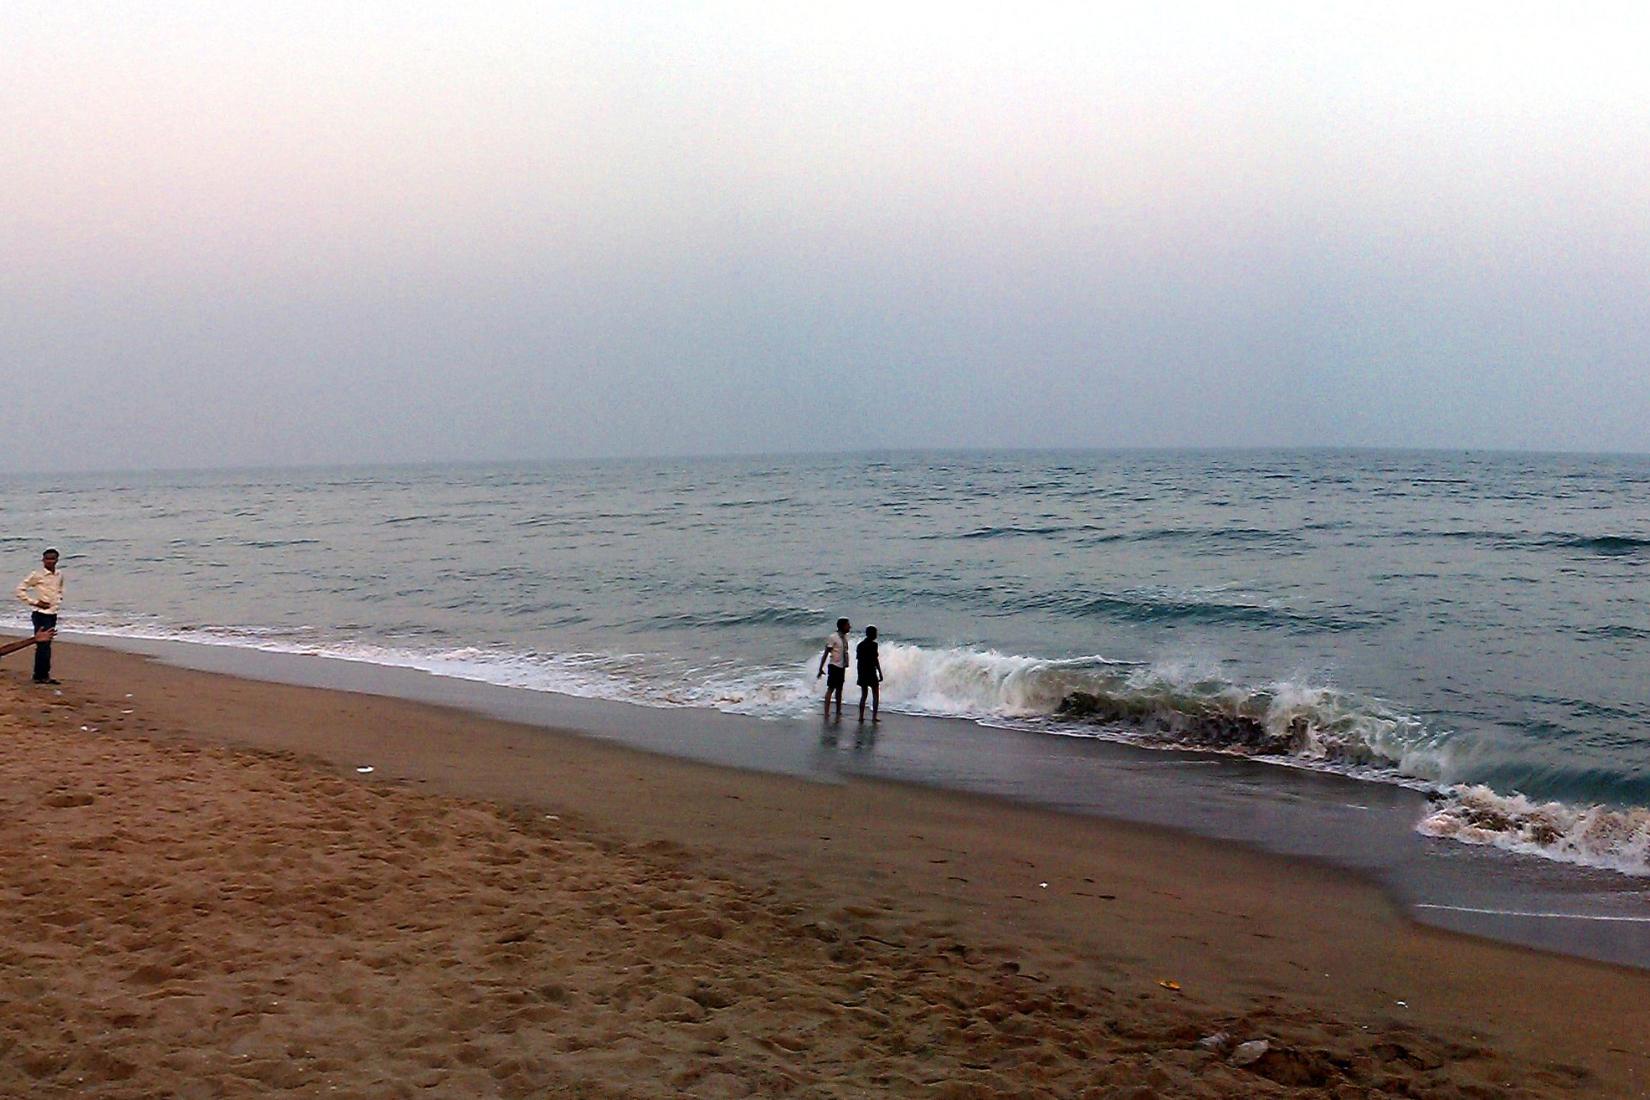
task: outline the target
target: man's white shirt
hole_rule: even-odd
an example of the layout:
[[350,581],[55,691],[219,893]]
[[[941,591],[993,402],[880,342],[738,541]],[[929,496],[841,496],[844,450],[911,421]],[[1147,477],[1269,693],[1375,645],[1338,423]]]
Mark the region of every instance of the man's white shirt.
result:
[[[16,589],[17,597],[32,608],[44,614],[57,614],[63,598],[64,584],[63,574],[40,568],[30,573]],[[46,603],[45,607],[37,606],[42,600]]]

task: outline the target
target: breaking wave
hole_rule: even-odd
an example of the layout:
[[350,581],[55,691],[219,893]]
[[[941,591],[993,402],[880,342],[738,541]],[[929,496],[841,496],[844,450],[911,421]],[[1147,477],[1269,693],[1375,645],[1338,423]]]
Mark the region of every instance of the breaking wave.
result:
[[1559,802],[1537,802],[1518,794],[1503,795],[1483,785],[1459,785],[1437,795],[1437,808],[1416,827],[1423,834],[1594,867],[1607,868],[1634,875],[1650,874],[1650,807],[1614,808],[1599,805],[1576,807]]
[[1440,737],[1415,718],[1380,703],[1327,686],[1284,682],[1248,686],[1225,677],[1216,670],[1177,664],[1131,665],[1096,657],[1050,660],[969,649],[930,649],[914,646],[884,645],[882,661],[888,678],[884,701],[900,710],[976,719],[1031,720],[1077,732],[1161,747],[1209,750],[1323,766],[1378,771],[1396,778],[1435,781],[1441,773]]
[[1518,793],[1502,794],[1484,785],[1450,784],[1457,738],[1381,701],[1324,685],[1284,681],[1259,685],[1238,683],[1215,670],[1181,665],[1127,665],[1096,657],[1048,660],[967,649],[940,649],[887,645],[882,652],[890,686],[884,704],[905,711],[1034,725],[1064,734],[1081,733],[1152,748],[1212,751],[1425,789],[1434,797],[1434,811],[1416,827],[1423,834],[1638,875],[1650,875],[1650,808],[1535,802]]

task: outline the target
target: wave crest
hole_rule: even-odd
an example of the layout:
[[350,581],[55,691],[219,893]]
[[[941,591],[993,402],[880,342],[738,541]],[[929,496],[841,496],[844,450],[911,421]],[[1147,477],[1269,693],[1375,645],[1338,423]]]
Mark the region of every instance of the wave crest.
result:
[[885,700],[895,707],[931,714],[975,718],[1044,719],[1075,727],[1084,725],[1129,741],[1167,748],[1209,749],[1244,755],[1287,758],[1302,763],[1385,770],[1407,778],[1431,781],[1441,773],[1438,738],[1417,719],[1372,700],[1326,686],[1284,682],[1256,686],[1237,683],[1212,670],[1168,664],[1147,666],[1123,664],[1098,657],[1049,660],[967,649],[929,649],[915,646],[884,645]]
[[1577,807],[1558,802],[1537,802],[1519,794],[1503,795],[1483,785],[1461,785],[1439,795],[1438,807],[1416,827],[1424,835],[1498,848],[1582,865],[1612,869],[1635,875],[1650,875],[1650,808],[1636,807],[1621,809],[1597,805]]
[[1172,665],[1125,665],[1095,657],[1053,661],[972,650],[884,645],[885,704],[930,714],[1006,720],[1045,720],[1065,730],[1090,728],[1095,734],[1147,747],[1215,751],[1424,787],[1437,799],[1434,811],[1415,827],[1421,834],[1636,875],[1650,875],[1650,808],[1537,802],[1519,794],[1502,794],[1484,785],[1439,786],[1450,767],[1450,736],[1377,700],[1321,685],[1286,682],[1243,685],[1206,668]]
[[1650,538],[1620,535],[1585,536],[1574,535],[1556,539],[1556,544],[1566,548],[1589,551],[1602,556],[1619,556],[1636,554],[1650,548]]

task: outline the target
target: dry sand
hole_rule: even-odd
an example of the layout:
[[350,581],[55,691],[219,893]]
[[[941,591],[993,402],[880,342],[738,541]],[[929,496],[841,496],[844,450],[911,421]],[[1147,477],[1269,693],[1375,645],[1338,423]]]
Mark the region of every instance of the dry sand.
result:
[[[1412,925],[1369,886],[1334,872],[1172,834],[883,784],[822,785],[715,769],[424,705],[183,671],[120,653],[59,643],[63,688],[34,688],[16,657],[0,673],[0,1095],[11,1097],[671,1097],[675,1096],[1170,1097],[1624,1097],[1645,1095],[1648,974],[1472,940]],[[1245,1067],[1197,1042],[1218,1031],[1271,1048]]]

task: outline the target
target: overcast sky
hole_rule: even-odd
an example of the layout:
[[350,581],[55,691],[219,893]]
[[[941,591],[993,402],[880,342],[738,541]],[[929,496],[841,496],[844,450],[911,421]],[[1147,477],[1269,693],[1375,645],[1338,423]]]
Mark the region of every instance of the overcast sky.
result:
[[952,446],[1375,445],[1650,451],[1650,4],[901,4],[96,4],[12,2],[0,17],[0,364],[12,417],[3,469],[152,467]]

